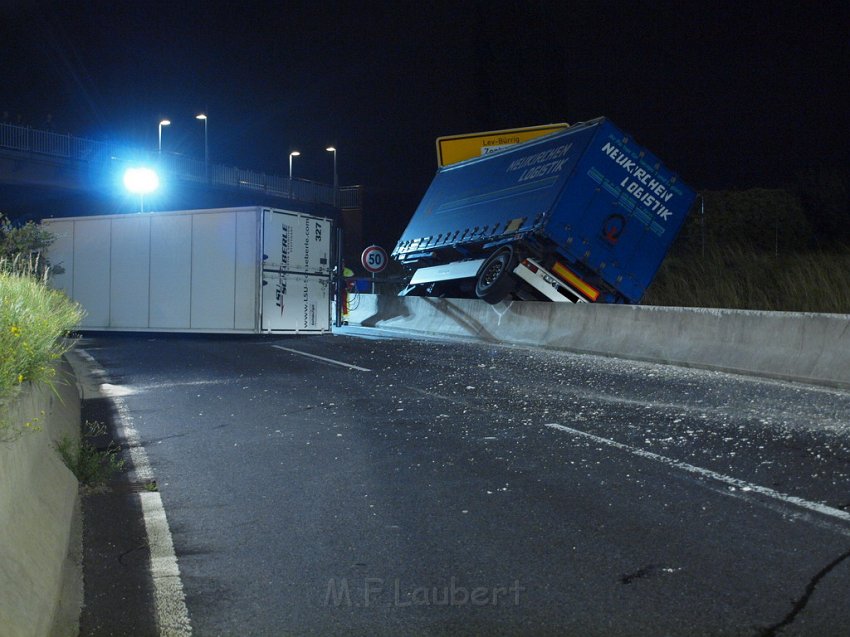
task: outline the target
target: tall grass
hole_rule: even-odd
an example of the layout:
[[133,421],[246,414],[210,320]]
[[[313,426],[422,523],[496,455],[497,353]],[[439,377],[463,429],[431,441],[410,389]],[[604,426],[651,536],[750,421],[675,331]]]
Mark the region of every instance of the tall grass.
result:
[[36,259],[24,259],[0,260],[0,433],[10,425],[4,415],[4,406],[17,392],[24,382],[51,383],[55,373],[54,362],[73,345],[67,337],[69,333],[81,320],[83,313],[79,305],[71,301],[61,292],[50,289],[47,285],[47,274]]
[[704,257],[700,254],[670,256],[664,262],[643,300],[643,304],[656,305],[850,314],[850,248],[826,252],[807,252],[775,255],[771,253],[757,252],[733,246],[709,248]]

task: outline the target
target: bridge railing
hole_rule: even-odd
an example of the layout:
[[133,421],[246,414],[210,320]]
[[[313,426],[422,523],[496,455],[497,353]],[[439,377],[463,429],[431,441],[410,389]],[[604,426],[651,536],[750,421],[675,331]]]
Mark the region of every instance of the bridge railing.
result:
[[30,150],[30,142],[29,131],[30,129],[12,125],[2,124],[0,127],[0,146],[20,150]]
[[305,202],[325,204],[340,208],[358,208],[362,206],[362,189],[358,186],[349,186],[336,189],[331,185],[300,179],[296,179],[217,164],[207,164],[203,161],[172,153],[151,153],[130,147],[4,123],[0,123],[0,147],[21,151],[88,162],[93,166],[106,170],[113,161],[130,162],[144,160],[156,164],[163,173],[182,180],[213,185],[255,190],[271,195]]
[[62,157],[71,157],[71,151],[70,136],[57,134],[46,131],[36,130],[30,130],[30,151],[37,153]]
[[91,162],[101,162],[106,163],[109,158],[108,146],[107,143],[75,137],[69,137],[69,143],[70,151],[68,157],[72,159]]

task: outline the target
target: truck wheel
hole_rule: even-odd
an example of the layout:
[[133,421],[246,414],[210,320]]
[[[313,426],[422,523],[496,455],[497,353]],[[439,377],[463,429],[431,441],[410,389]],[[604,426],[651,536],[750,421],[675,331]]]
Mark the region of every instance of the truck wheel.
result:
[[507,247],[496,251],[485,261],[478,273],[475,289],[475,293],[477,297],[491,304],[497,304],[510,294],[516,288],[516,282],[511,273],[516,266],[516,259],[512,248]]

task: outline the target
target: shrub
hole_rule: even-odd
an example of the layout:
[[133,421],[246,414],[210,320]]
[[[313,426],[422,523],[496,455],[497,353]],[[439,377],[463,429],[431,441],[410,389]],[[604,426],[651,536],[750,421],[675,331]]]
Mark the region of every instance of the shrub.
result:
[[36,272],[31,269],[28,275],[19,263],[0,262],[0,440],[13,436],[20,428],[26,426],[7,422],[4,406],[17,392],[24,382],[51,383],[55,373],[55,362],[74,344],[68,337],[70,331],[82,320],[83,312],[79,305],[69,300],[62,292],[49,289],[45,282],[46,273],[36,279]]
[[674,246],[673,253],[686,253],[701,249],[703,239],[708,247],[739,248],[752,253],[772,253],[807,250],[811,245],[812,230],[809,220],[799,199],[795,194],[785,190],[754,188],[742,191],[705,191],[701,193],[703,201],[696,204]]
[[27,381],[40,382],[52,377],[52,363],[69,349],[68,333],[82,319],[82,311],[79,305],[69,300],[62,292],[50,289],[40,280],[15,272],[3,272],[0,266],[0,397],[8,395],[8,389]]
[[40,253],[54,241],[53,235],[31,222],[17,228],[0,213],[0,433],[8,433],[9,425],[4,416],[3,406],[24,382],[51,382],[55,372],[54,363],[73,344],[67,339],[70,330],[79,323],[83,315],[82,309],[63,294],[48,287],[49,265]]
[[14,226],[9,219],[0,212],[0,263],[3,263],[6,271],[19,271],[27,275],[34,274],[39,278],[44,277],[51,266],[42,255],[43,251],[53,243],[55,238],[51,233],[32,222],[28,222],[22,226]]

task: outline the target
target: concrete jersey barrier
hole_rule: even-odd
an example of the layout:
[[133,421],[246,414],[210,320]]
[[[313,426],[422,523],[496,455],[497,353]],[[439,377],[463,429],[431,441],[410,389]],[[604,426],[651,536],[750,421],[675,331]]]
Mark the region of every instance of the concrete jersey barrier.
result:
[[524,345],[740,373],[846,388],[850,388],[850,315],[772,312],[622,305],[569,304],[521,302],[493,306],[477,300],[364,295],[348,319],[351,324],[389,329],[424,335],[472,338],[481,341]]
[[73,374],[66,362],[57,367],[55,392],[45,385],[26,385],[11,403],[3,406],[5,417],[19,424],[37,418],[40,431],[26,432],[14,441],[0,442],[0,635],[19,637],[76,634],[82,600],[82,524],[77,479],[63,463],[54,446],[64,438],[77,441],[80,434],[80,398]]

